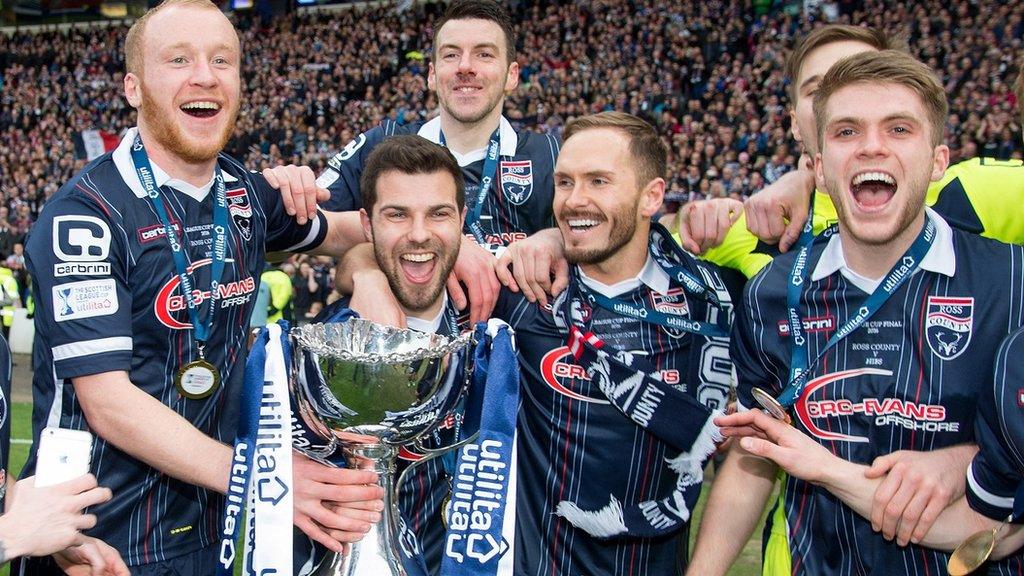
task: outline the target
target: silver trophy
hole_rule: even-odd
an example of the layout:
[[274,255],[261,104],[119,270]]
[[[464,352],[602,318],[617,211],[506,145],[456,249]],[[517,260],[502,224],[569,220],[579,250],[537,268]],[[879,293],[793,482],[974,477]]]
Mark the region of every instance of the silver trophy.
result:
[[331,554],[312,572],[316,576],[406,576],[399,553],[399,517],[394,479],[397,450],[404,445],[424,450],[420,442],[454,412],[467,386],[464,365],[473,334],[468,332],[456,338],[393,328],[354,318],[344,322],[306,325],[291,330],[294,361],[289,381],[295,449],[314,459],[332,466],[332,456],[342,453],[349,468],[371,469],[379,473],[379,482],[385,491],[382,518],[359,543],[349,546],[345,554]]

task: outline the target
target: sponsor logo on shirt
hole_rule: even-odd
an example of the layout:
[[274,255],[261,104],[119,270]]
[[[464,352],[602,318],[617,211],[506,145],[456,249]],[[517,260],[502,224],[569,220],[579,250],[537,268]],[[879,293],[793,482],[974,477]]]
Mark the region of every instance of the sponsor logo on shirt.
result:
[[533,184],[532,160],[523,161],[504,161],[500,163],[499,178],[502,190],[506,199],[512,204],[518,206],[523,204],[532,196]]
[[72,262],[70,263],[59,263],[54,265],[54,277],[80,276],[109,276],[111,268],[108,262]]
[[[591,378],[583,367],[574,363],[571,351],[566,345],[550,351],[541,358],[540,373],[545,384],[561,395],[580,401],[598,404],[609,404],[608,400],[594,387],[595,392],[600,397],[592,397],[582,393],[580,389],[584,387],[584,382],[590,382]],[[671,385],[678,385],[680,381],[680,373],[676,370],[661,370],[660,374],[663,381]],[[639,354],[643,352],[634,352]]]
[[927,308],[925,326],[928,346],[934,354],[943,360],[951,360],[962,354],[967,348],[971,339],[973,324],[973,297],[945,297],[929,296],[927,300]]
[[[176,274],[165,283],[158,292],[153,305],[154,313],[159,321],[168,328],[179,330],[191,329],[192,325],[185,315],[185,320],[178,320],[180,313],[187,310],[188,302],[184,294],[180,292],[180,277]],[[218,306],[222,309],[246,304],[251,298],[256,289],[256,280],[250,276],[243,279],[219,284],[217,289],[218,293]],[[210,298],[212,292],[208,289],[200,289],[194,285],[193,296],[195,302],[201,306],[204,301]],[[210,257],[195,262],[187,269],[187,273],[192,274],[201,267],[208,266],[211,262]]]
[[831,384],[862,376],[872,376],[892,377],[893,371],[875,368],[859,368],[823,375],[808,382],[800,399],[796,402],[794,409],[801,423],[811,435],[823,440],[861,443],[870,441],[867,437],[835,432],[839,427],[832,423],[819,424],[818,421],[839,417],[864,417],[871,418],[875,427],[892,426],[928,432],[959,432],[961,423],[947,421],[947,411],[945,406],[937,404],[926,404],[895,397],[867,397],[856,400],[845,398],[811,399],[816,392]]
[[[166,228],[162,223],[153,225],[137,229],[137,234],[140,244],[145,244],[165,237],[166,233]],[[180,234],[180,224],[173,221],[171,225],[176,234]]]
[[96,217],[84,215],[64,215],[53,218],[53,248],[54,254],[60,261],[85,262],[96,262],[104,260],[108,257],[111,235],[108,225],[102,220]]
[[115,281],[110,279],[73,282],[52,286],[52,292],[55,321],[60,322],[78,319],[110,315],[116,313],[119,307]]
[[[835,329],[835,318],[831,315],[804,318],[802,322],[804,333],[827,332]],[[791,331],[789,321],[787,320],[780,320],[777,324],[777,331],[780,336],[789,336]]]

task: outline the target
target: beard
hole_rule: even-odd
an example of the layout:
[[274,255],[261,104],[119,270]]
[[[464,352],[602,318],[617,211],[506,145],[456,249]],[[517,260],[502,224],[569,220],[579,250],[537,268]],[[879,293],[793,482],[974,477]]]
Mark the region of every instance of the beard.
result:
[[[411,312],[420,312],[428,309],[440,299],[448,278],[457,258],[458,250],[446,252],[442,249],[432,250],[437,254],[435,266],[433,272],[434,276],[428,284],[411,286],[405,283],[400,257],[392,253],[385,252],[384,248],[374,243],[374,252],[376,260],[387,278],[391,290],[402,307]],[[428,245],[421,248],[430,248]]]
[[152,136],[164,149],[189,163],[203,163],[215,159],[224,148],[233,134],[238,112],[237,102],[234,109],[222,109],[221,113],[227,114],[227,121],[220,133],[216,137],[193,142],[188,139],[179,125],[173,120],[173,111],[169,114],[163,114],[148,90],[142,85],[141,90],[142,101],[139,108],[139,117],[145,116],[152,130]]
[[[634,237],[637,227],[638,204],[631,207],[625,207],[611,215],[608,219],[612,226],[608,239],[604,246],[589,248],[574,248],[567,242],[565,248],[565,258],[571,264],[593,265],[601,263],[615,254]],[[570,216],[564,216],[560,219],[566,223]],[[573,214],[571,216],[588,216],[583,214]]]

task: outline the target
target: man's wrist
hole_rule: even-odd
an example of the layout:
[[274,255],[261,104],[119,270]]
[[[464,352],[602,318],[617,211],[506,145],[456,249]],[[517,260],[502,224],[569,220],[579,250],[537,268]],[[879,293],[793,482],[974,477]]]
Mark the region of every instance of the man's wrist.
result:
[[18,528],[10,525],[6,516],[0,516],[0,565],[22,555],[26,554],[28,550],[18,537]]

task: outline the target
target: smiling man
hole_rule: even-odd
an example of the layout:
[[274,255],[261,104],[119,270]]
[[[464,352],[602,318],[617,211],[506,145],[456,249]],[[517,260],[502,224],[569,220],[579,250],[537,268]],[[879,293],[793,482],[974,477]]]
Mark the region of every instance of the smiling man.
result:
[[[91,430],[96,435],[90,471],[114,493],[110,502],[90,508],[98,523],[89,533],[116,547],[134,574],[213,574],[220,547],[217,539],[231,518],[221,514],[233,460],[231,442],[238,430],[248,324],[267,250],[325,250],[340,254],[360,239],[333,214],[321,213],[301,227],[285,212],[279,192],[220,151],[232,132],[239,106],[241,49],[235,29],[214,4],[205,0],[168,0],[136,21],[126,37],[127,69],[123,95],[138,112],[138,127],[129,130],[116,150],[95,160],[50,199],[29,235],[27,255],[37,304],[34,374],[33,434],[35,447],[45,426]],[[294,455],[294,521],[306,534],[335,549],[362,536],[379,515],[381,491],[372,472],[331,469]],[[47,559],[26,561],[28,574],[60,573]],[[350,510],[345,502],[366,501],[366,510]],[[36,462],[32,453],[23,473],[31,474]],[[341,503],[336,511],[323,501]]]
[[[717,270],[676,248],[664,229],[651,223],[663,200],[667,152],[653,128],[639,118],[620,112],[607,112],[575,119],[566,125],[565,144],[556,164],[554,211],[571,269],[569,285],[548,307],[528,300],[523,295],[503,290],[494,314],[515,327],[523,389],[517,427],[519,463],[515,574],[677,574],[687,559],[676,551],[688,541],[688,517],[700,492],[699,468],[707,454],[697,449],[694,439],[700,435],[709,451],[714,447],[703,433],[703,415],[724,407],[731,373],[726,339],[731,302]],[[688,453],[699,470],[694,477],[682,473]]]
[[[460,333],[457,311],[444,291],[446,281],[459,254],[465,213],[465,193],[461,170],[449,150],[414,135],[400,135],[386,140],[369,155],[362,175],[360,216],[365,238],[372,246],[375,267],[368,269],[368,273],[381,274],[412,330],[454,337]],[[444,531],[436,529],[441,526],[441,505],[450,485],[442,480],[444,469],[439,459],[418,464],[415,479],[399,486],[399,506],[409,528],[417,537],[431,572],[437,573],[442,552]],[[321,562],[323,547],[310,547],[307,540],[301,540],[296,547],[296,574],[307,574]],[[318,323],[344,319],[352,299],[343,297],[326,308],[317,319]],[[464,365],[461,359],[451,365],[461,371]],[[365,317],[366,310],[354,309]]]
[[[472,321],[487,320],[499,286],[494,270],[497,254],[512,243],[553,226],[551,203],[553,190],[552,173],[560,142],[551,135],[516,130],[502,113],[506,95],[519,85],[519,67],[516,61],[516,38],[511,18],[503,6],[493,0],[456,0],[449,5],[435,26],[426,84],[439,100],[438,116],[428,121],[417,121],[401,125],[389,119],[354,139],[332,158],[315,184],[330,191],[330,198],[321,205],[329,210],[347,211],[361,208],[360,178],[369,154],[377,145],[396,134],[414,134],[449,148],[463,171],[468,209],[463,229],[466,237],[454,272],[466,286]],[[289,179],[288,171],[281,167],[265,171],[272,182],[279,183],[285,192],[302,190],[304,183]],[[461,290],[452,292],[462,307]],[[306,199],[315,197],[306,187]]]
[[[1020,271],[1024,250],[953,229],[924,203],[929,183],[941,179],[949,159],[943,140],[947,105],[942,87],[928,67],[902,52],[888,50],[858,54],[835,64],[822,79],[813,105],[819,148],[814,161],[818,187],[827,191],[838,213],[838,223],[802,249],[777,258],[748,283],[736,315],[730,348],[738,379],[738,400],[743,408],[757,408],[759,389],[776,398],[792,417],[793,425],[840,459],[862,464],[898,450],[931,451],[973,441],[976,400],[992,377],[991,368],[999,341],[1023,320],[1019,304],[1024,284]],[[872,529],[871,509],[879,479],[868,478],[860,466],[855,474],[832,474],[839,469],[822,470],[810,480],[787,476],[766,537],[765,575],[918,573],[943,573],[948,555],[912,542],[887,540]],[[777,470],[774,464],[734,445],[715,480],[701,526],[691,574],[724,574],[753,529],[772,490]],[[1003,574],[1010,564],[992,565],[988,574]],[[908,506],[925,508],[928,498],[913,499]]]

